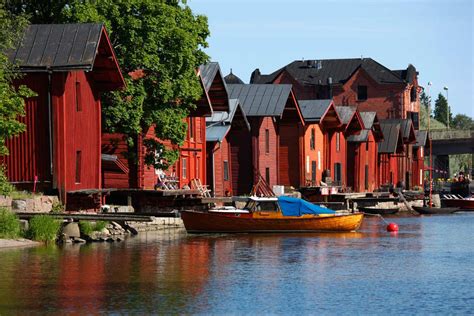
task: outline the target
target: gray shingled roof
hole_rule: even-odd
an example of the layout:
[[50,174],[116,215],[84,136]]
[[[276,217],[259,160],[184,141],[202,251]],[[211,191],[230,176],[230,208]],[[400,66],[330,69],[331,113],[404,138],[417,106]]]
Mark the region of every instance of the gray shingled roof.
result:
[[336,110],[340,118],[342,123],[346,125],[349,123],[354,114],[357,109],[355,106],[336,106]]
[[318,123],[329,107],[332,101],[331,99],[325,99],[321,100],[298,100],[303,117],[306,122],[313,122]]
[[366,129],[370,130],[372,127],[373,126],[376,115],[376,112],[359,112],[362,120],[364,124],[365,129]]
[[[210,89],[215,78],[217,74],[220,74],[221,78],[223,78],[223,74],[222,73],[219,65],[218,62],[209,62],[208,64],[202,65],[199,68],[203,82],[205,88],[208,93]],[[226,89],[226,83],[223,79],[223,83]]]
[[365,129],[364,129],[357,135],[350,135],[347,139],[348,142],[364,142],[368,141],[369,134],[369,130]]
[[405,139],[409,139],[411,130],[413,128],[413,124],[411,120],[412,119],[387,119],[383,121],[387,123],[389,122],[394,123],[399,123],[400,125],[401,130],[403,138]]
[[93,67],[98,48],[103,26],[102,24],[41,24],[28,26],[25,32],[20,45],[17,49],[8,51],[8,56],[10,61],[19,65],[22,72],[32,71],[43,71],[50,69],[57,71],[67,71],[80,69],[89,70]]
[[[212,142],[215,141],[222,141],[230,130],[232,122],[237,111],[241,107],[238,99],[229,99],[229,112],[224,112],[222,111],[218,112],[214,112],[211,117],[206,117],[206,141]],[[243,110],[242,111],[243,118],[248,129],[250,130],[250,126],[248,122],[245,114]]]
[[230,98],[235,98],[239,99],[246,116],[282,116],[287,101],[290,96],[292,86],[288,84],[229,84],[228,86]]
[[415,131],[416,137],[417,142],[412,146],[414,147],[423,147],[426,145],[428,133],[426,130],[418,130],[420,131]]
[[387,121],[385,120],[380,123],[384,138],[378,145],[378,152],[383,154],[385,153],[389,153],[391,154],[396,153],[400,135],[400,123]]
[[208,126],[206,129],[206,141],[211,142],[219,141],[220,142],[223,140],[229,131],[231,127],[231,125],[214,125],[212,126]]
[[359,67],[363,68],[377,83],[403,83],[404,81],[399,74],[392,71],[371,58],[355,58],[351,59],[334,59],[312,60],[296,60],[272,73],[267,75],[261,75],[258,70],[254,71],[251,78],[251,83],[271,83],[281,72],[285,70],[294,78],[299,82],[303,84],[318,84],[327,85],[329,77],[331,77],[333,84],[342,84],[346,82]]

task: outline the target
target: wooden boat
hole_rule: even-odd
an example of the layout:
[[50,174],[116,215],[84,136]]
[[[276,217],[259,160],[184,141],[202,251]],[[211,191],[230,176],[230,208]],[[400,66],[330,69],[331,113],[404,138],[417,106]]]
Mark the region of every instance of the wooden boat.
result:
[[[243,209],[231,208],[211,210],[207,212],[193,211],[185,211],[181,212],[181,216],[187,231],[191,233],[257,233],[280,232],[348,232],[357,230],[361,224],[364,214],[362,213],[355,213],[339,214],[329,209],[313,205],[306,201],[300,199],[284,197],[284,202],[281,198],[271,197],[247,197],[246,205]],[[281,209],[290,206],[293,202],[294,209],[289,212]],[[319,213],[310,213],[309,209],[319,209]],[[291,199],[290,205],[286,202]]]
[[394,214],[398,212],[400,208],[398,207],[383,207],[372,206],[368,207],[358,207],[358,210],[361,212],[365,213],[372,214],[389,215]]
[[441,202],[443,206],[448,207],[457,207],[461,209],[462,210],[470,210],[474,211],[474,198],[453,198],[451,199],[441,199]]
[[425,215],[447,214],[450,214],[460,210],[459,208],[455,207],[439,207],[441,208],[435,207],[425,207],[413,206],[413,209],[420,214]]

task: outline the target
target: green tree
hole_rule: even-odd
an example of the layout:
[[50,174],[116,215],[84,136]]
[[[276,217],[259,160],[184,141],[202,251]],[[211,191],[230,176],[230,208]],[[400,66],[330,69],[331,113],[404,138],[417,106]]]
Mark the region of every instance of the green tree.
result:
[[[181,145],[185,138],[187,127],[184,120],[195,106],[196,102],[203,93],[196,72],[199,65],[208,62],[208,57],[202,49],[208,46],[206,40],[209,35],[207,17],[193,13],[185,0],[65,0],[59,1],[50,9],[44,5],[37,11],[37,4],[42,0],[10,0],[11,11],[29,13],[33,21],[37,23],[97,22],[105,24],[127,83],[127,88],[123,91],[110,93],[103,95],[103,124],[105,132],[120,132],[126,135],[131,147],[137,135],[154,124],[156,137],[161,140],[168,140],[174,145]],[[147,148],[151,158],[157,152],[161,153],[161,159],[147,159],[146,162],[165,168],[177,159],[177,151],[164,146],[162,141],[147,141]],[[132,76],[138,72],[140,76]]]
[[[445,97],[440,93],[439,93],[437,98],[435,102],[434,114],[434,118],[440,122],[446,125],[447,125],[448,110],[449,106],[447,101]],[[451,123],[452,119],[452,113],[450,109],[449,110],[449,120]]]
[[474,129],[474,120],[470,117],[464,114],[457,114],[452,120],[452,127],[456,129]]
[[24,98],[33,95],[32,91],[24,86],[14,87],[13,82],[19,76],[14,67],[9,61],[5,52],[12,48],[17,44],[21,34],[28,21],[21,16],[16,16],[9,13],[0,2],[0,155],[8,155],[8,150],[5,143],[7,139],[20,133],[25,130],[25,125],[18,120],[19,117],[25,115],[25,109]]
[[431,100],[431,97],[423,91],[422,91],[420,95],[420,104],[425,107],[426,111],[427,109],[428,111]]

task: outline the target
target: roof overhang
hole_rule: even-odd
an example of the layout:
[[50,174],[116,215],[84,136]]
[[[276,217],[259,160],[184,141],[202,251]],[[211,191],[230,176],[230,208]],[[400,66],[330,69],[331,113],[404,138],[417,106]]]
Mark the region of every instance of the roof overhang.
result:
[[282,113],[281,112],[280,119],[285,120],[291,120],[296,121],[300,123],[304,126],[305,125],[305,121],[301,112],[300,106],[299,105],[292,88],[291,88],[289,93],[288,98]]
[[345,127],[344,134],[347,136],[353,135],[357,134],[364,129],[364,125],[361,117],[358,110],[355,110],[351,118]]
[[341,127],[342,123],[341,119],[338,114],[337,112],[333,101],[331,101],[328,107],[318,122],[324,130],[328,130],[335,129]]

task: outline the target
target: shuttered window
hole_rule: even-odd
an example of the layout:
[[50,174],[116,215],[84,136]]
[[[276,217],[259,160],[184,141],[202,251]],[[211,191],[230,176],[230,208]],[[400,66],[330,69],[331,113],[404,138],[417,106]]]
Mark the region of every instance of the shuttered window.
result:
[[185,179],[187,178],[187,158],[182,158],[182,178]]
[[267,153],[267,155],[270,151],[270,140],[269,129],[266,129],[265,132],[265,153]]
[[75,99],[76,105],[76,110],[77,112],[81,112],[82,110],[81,90],[80,86],[80,82],[76,82],[75,85],[75,91],[76,101]]
[[357,100],[361,101],[366,100],[367,100],[368,96],[367,91],[367,86],[361,85],[360,84],[357,88]]
[[224,181],[228,181],[229,179],[229,166],[228,161],[223,161],[223,171]]
[[76,162],[75,183],[81,183],[81,176],[82,158],[82,152],[80,151],[76,151]]

